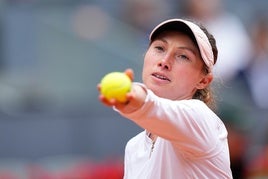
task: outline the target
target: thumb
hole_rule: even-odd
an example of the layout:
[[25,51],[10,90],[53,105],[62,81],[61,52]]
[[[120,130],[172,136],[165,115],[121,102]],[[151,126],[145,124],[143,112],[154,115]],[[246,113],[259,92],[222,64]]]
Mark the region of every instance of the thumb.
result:
[[131,80],[132,82],[134,79],[134,73],[132,69],[129,68],[124,71],[124,72]]

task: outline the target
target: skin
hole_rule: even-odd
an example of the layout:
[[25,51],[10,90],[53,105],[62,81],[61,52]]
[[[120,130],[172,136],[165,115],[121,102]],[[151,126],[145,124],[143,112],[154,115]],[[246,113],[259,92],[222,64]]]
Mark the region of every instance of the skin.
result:
[[[143,81],[147,88],[153,91],[157,96],[173,100],[191,99],[197,89],[202,89],[208,86],[211,82],[213,78],[212,73],[206,74],[202,71],[204,63],[197,48],[189,37],[181,32],[171,31],[167,31],[160,34],[150,45],[145,55],[142,75]],[[133,83],[131,91],[127,94],[128,102],[126,103],[120,103],[113,99],[109,100],[105,99],[103,95],[99,94],[99,100],[105,105],[110,106],[114,106],[123,113],[130,113],[140,108],[144,103],[146,96],[146,91],[140,86]],[[133,81],[134,74],[131,68],[124,71]],[[98,85],[98,89],[100,90],[102,86]]]

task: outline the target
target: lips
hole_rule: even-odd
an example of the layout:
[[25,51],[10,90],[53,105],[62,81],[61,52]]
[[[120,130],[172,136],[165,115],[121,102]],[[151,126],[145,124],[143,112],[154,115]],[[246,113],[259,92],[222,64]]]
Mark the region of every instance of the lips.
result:
[[171,80],[165,76],[161,74],[157,73],[154,73],[151,75],[161,80],[169,81],[170,83]]

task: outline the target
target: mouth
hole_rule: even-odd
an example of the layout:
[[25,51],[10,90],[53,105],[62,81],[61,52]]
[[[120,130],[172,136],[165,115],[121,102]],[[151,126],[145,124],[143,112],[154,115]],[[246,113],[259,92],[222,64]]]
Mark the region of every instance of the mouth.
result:
[[167,77],[161,74],[157,73],[154,73],[151,75],[158,79],[166,81],[170,81],[168,82],[172,81]]

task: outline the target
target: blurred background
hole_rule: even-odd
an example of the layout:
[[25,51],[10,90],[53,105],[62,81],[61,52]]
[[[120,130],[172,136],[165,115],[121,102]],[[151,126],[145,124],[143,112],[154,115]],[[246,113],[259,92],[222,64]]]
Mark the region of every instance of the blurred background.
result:
[[214,84],[215,92],[218,105],[217,113],[222,119],[228,128],[231,159],[234,178],[247,178],[268,177],[268,100],[267,96],[268,82],[268,0],[235,0],[202,0],[115,0],[111,1],[99,0],[0,0],[0,179],[60,179],[67,178],[80,179],[123,178],[123,158],[125,145],[128,140],[142,130],[132,122],[123,118],[112,110],[101,105],[98,100],[98,93],[96,87],[103,75],[112,71],[123,71],[127,68],[133,68],[135,72],[135,81],[141,81],[141,73],[144,54],[148,45],[148,36],[151,30],[156,24],[165,19],[177,17],[190,18],[203,23],[216,38],[219,50],[219,58],[214,70],[216,77]]

